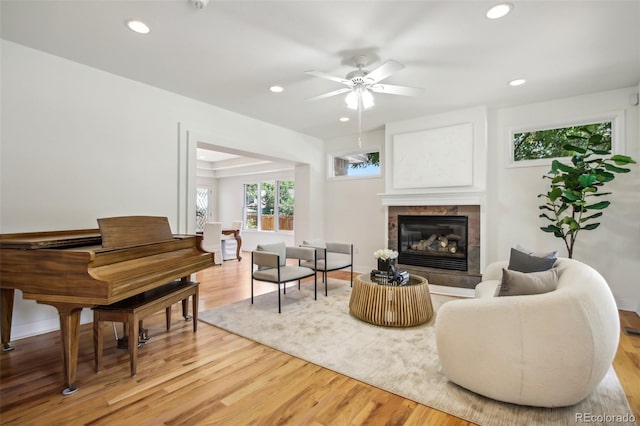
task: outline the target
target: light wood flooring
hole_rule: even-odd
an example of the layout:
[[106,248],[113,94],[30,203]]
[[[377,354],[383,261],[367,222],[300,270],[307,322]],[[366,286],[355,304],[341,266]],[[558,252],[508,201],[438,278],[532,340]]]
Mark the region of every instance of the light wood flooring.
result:
[[[160,312],[144,320],[152,340],[139,351],[137,377],[129,377],[128,351],[116,348],[114,338],[105,342],[104,368],[99,374],[93,371],[92,329],[90,325],[82,325],[76,385],[80,391],[70,396],[62,396],[61,349],[58,333],[54,332],[14,341],[15,351],[1,353],[0,398],[0,423],[8,425],[72,425],[79,424],[102,425],[183,425],[206,424],[235,425],[257,424],[274,425],[466,425],[470,423],[384,391],[200,322],[197,333],[193,334],[191,323],[183,321],[178,304],[173,307],[172,329],[167,334],[164,329],[164,313]],[[200,311],[250,297],[249,254],[242,262],[227,261],[197,274],[200,282]],[[636,416],[640,417],[640,337],[622,335],[614,365]],[[621,312],[622,325],[640,328],[640,319],[634,313]],[[275,290],[275,285],[256,282],[256,294]],[[348,280],[348,272],[335,272],[333,276]],[[113,336],[112,326],[106,323],[105,335]]]

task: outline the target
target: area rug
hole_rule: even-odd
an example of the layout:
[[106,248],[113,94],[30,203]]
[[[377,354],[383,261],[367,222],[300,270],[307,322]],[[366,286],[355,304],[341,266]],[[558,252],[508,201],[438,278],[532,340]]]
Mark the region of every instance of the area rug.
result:
[[[296,287],[288,288],[282,300],[282,314],[277,313],[277,292],[273,292],[255,297],[254,304],[244,300],[199,313],[199,320],[403,397],[480,425],[510,425],[518,424],[567,425],[581,423],[576,416],[590,416],[591,424],[597,424],[598,416],[607,416],[606,420],[614,420],[616,415],[629,417],[632,412],[615,373],[612,368],[591,396],[572,407],[548,409],[528,407],[499,402],[468,391],[450,382],[442,373],[435,345],[434,322],[410,328],[390,328],[371,325],[350,315],[348,306],[351,289],[348,282],[330,279],[328,297],[318,290],[318,300],[314,301],[312,287],[303,285],[300,291]],[[438,307],[452,299],[446,296],[432,295],[436,316]],[[617,424],[609,421],[600,424]]]

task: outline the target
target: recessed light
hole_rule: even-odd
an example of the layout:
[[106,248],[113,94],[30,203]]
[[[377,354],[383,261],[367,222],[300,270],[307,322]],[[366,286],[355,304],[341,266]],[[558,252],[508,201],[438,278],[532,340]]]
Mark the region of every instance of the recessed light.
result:
[[502,3],[494,6],[489,9],[486,14],[487,18],[491,19],[495,19],[502,18],[510,12],[513,7],[513,5],[509,3]]
[[142,21],[134,20],[130,20],[126,22],[127,26],[133,31],[137,33],[144,34],[146,34],[150,32],[150,28],[144,23]]
[[351,120],[350,119],[349,117],[341,117],[340,116],[339,121],[343,122],[347,122]]
[[526,83],[526,79],[516,79],[509,82],[510,87],[511,86],[518,86],[522,85]]
[[274,85],[269,88],[269,90],[272,92],[276,93],[280,93],[284,91],[284,89],[282,86],[276,85]]

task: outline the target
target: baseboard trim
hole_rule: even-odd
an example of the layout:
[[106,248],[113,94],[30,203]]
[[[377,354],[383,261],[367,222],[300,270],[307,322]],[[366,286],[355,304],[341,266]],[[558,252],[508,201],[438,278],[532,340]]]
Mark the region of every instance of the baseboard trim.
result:
[[[13,324],[11,331],[11,341],[14,341],[60,330],[60,322],[59,318],[53,318],[49,317],[44,319],[22,324]],[[80,325],[91,323],[93,323],[93,312],[89,309],[82,309],[80,320]]]

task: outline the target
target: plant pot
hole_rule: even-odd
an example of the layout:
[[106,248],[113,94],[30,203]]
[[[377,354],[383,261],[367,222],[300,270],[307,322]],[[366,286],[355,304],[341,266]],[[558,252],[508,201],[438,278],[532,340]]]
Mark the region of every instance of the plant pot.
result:
[[376,268],[380,271],[389,271],[391,266],[396,264],[395,263],[396,259],[378,259],[377,262],[378,267]]

